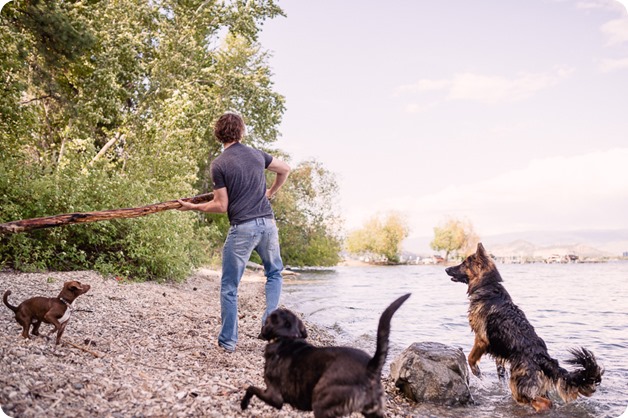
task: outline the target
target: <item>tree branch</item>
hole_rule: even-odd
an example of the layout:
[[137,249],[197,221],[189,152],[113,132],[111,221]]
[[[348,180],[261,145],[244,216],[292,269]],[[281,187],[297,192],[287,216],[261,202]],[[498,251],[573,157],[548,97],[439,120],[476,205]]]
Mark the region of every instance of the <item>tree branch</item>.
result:
[[37,101],[49,98],[55,98],[53,95],[49,94],[47,95],[38,97],[25,101],[19,102],[19,105],[24,105],[30,103],[34,101]]
[[[53,216],[21,220],[0,224],[0,234],[9,234],[59,226],[117,219],[123,219],[140,217],[167,210],[176,209],[182,206],[177,200],[172,200],[164,202],[133,208],[116,209],[91,212],[62,214]],[[180,200],[196,203],[200,203],[213,200],[213,193],[208,193],[188,198],[184,198]]]
[[96,161],[104,154],[105,154],[110,147],[119,139],[124,138],[124,137],[123,133],[122,135],[118,132],[112,139],[107,142],[97,154],[90,162],[89,165],[91,166]]

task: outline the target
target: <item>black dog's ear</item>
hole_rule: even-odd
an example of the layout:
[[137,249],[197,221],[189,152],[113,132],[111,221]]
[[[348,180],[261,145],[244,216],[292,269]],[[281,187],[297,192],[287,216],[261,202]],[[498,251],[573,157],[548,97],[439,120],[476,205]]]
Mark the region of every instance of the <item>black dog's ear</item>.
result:
[[289,318],[285,318],[284,326],[285,332],[280,333],[285,336],[293,338],[307,338],[307,331],[303,322],[295,315],[290,312]]
[[300,338],[304,338],[303,339],[307,338],[307,331],[303,322],[299,319],[298,320],[298,327],[300,335]]
[[277,309],[270,314],[266,320],[261,333],[262,337],[267,340],[270,341],[275,338],[288,338],[290,339],[307,338],[307,332],[303,323],[294,313],[286,309]]
[[303,322],[292,312],[286,309],[280,309],[271,314],[272,319],[272,323],[269,327],[268,332],[274,336],[272,337],[295,338],[306,338],[307,334]]

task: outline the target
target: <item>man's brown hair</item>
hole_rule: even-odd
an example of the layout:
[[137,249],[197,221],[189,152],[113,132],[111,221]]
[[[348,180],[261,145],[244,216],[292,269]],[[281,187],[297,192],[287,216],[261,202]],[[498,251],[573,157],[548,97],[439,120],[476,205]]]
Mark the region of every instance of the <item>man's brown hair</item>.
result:
[[241,140],[245,133],[245,125],[242,117],[234,113],[229,112],[224,114],[219,118],[214,127],[214,134],[216,139],[223,144]]

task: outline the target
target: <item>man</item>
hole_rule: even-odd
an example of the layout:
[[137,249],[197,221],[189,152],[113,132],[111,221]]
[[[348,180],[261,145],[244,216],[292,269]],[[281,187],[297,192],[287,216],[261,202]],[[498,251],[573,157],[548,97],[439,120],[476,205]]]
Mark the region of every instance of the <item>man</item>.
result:
[[[235,113],[226,113],[219,118],[214,127],[215,138],[224,145],[223,153],[211,163],[211,173],[214,195],[213,200],[205,203],[196,204],[180,201],[182,211],[193,210],[217,213],[227,213],[231,225],[223,249],[221,287],[221,312],[222,326],[217,343],[227,352],[235,351],[238,335],[237,290],[247,262],[254,249],[262,259],[267,279],[265,287],[266,299],[266,310],[262,318],[262,324],[270,313],[277,308],[281,291],[283,264],[281,260],[277,228],[269,199],[273,197],[286,181],[291,168],[284,162],[262,151],[254,149],[240,143],[245,134],[245,125],[243,119]],[[267,190],[265,173],[266,169],[277,174],[273,183]]]

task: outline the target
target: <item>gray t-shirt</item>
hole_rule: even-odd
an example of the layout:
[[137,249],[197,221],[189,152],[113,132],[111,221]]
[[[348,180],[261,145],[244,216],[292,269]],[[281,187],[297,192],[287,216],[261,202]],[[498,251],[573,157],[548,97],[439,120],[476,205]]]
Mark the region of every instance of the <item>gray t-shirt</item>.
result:
[[225,149],[211,164],[211,173],[214,190],[227,187],[228,205],[227,213],[231,225],[236,225],[257,218],[273,218],[274,216],[270,203],[266,195],[267,187],[266,183],[265,170],[274,158],[265,152],[249,147],[238,142]]

